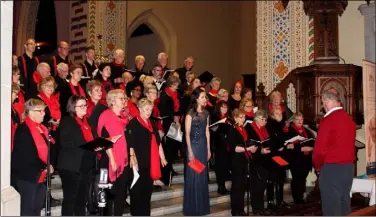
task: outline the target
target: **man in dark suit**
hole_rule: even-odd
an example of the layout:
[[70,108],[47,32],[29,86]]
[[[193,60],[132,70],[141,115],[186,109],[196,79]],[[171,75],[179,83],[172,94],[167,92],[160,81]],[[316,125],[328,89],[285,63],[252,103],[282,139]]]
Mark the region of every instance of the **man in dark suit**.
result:
[[352,185],[354,171],[355,149],[356,125],[352,119],[341,106],[340,98],[338,92],[332,88],[321,93],[322,103],[326,113],[323,119],[321,120],[313,153],[313,160],[314,166],[319,175],[319,184],[321,196],[321,203],[324,216],[331,215],[335,215],[344,216],[351,212],[350,199],[350,193]]

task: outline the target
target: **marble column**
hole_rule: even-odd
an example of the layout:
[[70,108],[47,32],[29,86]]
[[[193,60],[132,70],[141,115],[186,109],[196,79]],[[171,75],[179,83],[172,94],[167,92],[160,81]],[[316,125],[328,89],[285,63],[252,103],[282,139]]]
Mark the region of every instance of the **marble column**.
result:
[[374,2],[368,5],[366,4],[360,5],[358,9],[360,12],[364,17],[364,27],[365,47],[365,56],[366,60],[368,60],[372,62],[376,62],[375,55],[375,34],[376,30],[375,13],[375,4]]
[[11,92],[12,56],[12,37],[13,15],[13,1],[1,1],[1,41],[3,42],[1,46],[1,119],[1,216],[20,216],[20,197],[16,190],[10,185],[10,164],[11,156],[10,158],[11,136]]

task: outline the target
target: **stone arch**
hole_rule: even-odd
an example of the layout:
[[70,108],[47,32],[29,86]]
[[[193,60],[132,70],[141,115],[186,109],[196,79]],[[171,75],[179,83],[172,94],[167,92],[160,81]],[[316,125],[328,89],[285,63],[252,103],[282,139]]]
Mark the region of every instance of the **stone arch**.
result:
[[22,1],[20,2],[21,4],[20,9],[18,14],[19,18],[18,19],[18,23],[14,23],[14,25],[17,25],[16,38],[17,39],[16,46],[16,53],[17,55],[21,55],[24,51],[24,42],[25,42],[27,38],[34,38],[35,34],[35,30],[39,5],[39,1]]
[[173,68],[177,68],[177,45],[176,34],[172,27],[168,23],[161,15],[157,14],[155,10],[149,9],[139,14],[130,24],[128,28],[127,35],[127,44],[131,35],[135,30],[139,26],[142,24],[146,24],[163,43],[165,51],[168,54],[169,58],[169,67]]

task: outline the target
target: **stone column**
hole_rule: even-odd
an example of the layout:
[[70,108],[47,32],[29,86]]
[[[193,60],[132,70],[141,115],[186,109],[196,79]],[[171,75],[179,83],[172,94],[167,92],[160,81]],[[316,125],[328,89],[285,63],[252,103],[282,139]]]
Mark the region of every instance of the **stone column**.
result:
[[10,185],[10,163],[11,155],[10,157],[11,137],[11,92],[12,52],[12,44],[13,8],[13,1],[1,1],[1,41],[3,42],[1,48],[1,216],[20,216],[20,197],[16,190]]
[[364,27],[365,47],[365,56],[366,60],[368,60],[372,62],[376,62],[375,55],[375,34],[376,30],[375,13],[375,3],[372,3],[368,5],[366,4],[360,5],[358,9],[360,12],[364,17]]

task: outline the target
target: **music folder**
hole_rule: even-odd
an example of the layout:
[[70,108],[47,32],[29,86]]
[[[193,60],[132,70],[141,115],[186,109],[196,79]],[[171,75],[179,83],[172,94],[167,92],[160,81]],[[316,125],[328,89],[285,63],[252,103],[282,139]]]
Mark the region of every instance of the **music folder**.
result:
[[265,148],[269,147],[269,143],[270,139],[267,139],[263,141],[261,141],[250,139],[247,143],[247,145],[248,147],[253,146],[253,145],[258,147],[260,146],[264,146],[264,148]]
[[91,141],[80,146],[80,148],[82,148],[86,150],[93,151],[97,148],[101,147],[102,148],[106,149],[113,145],[114,143],[108,139],[101,137],[99,137]]

